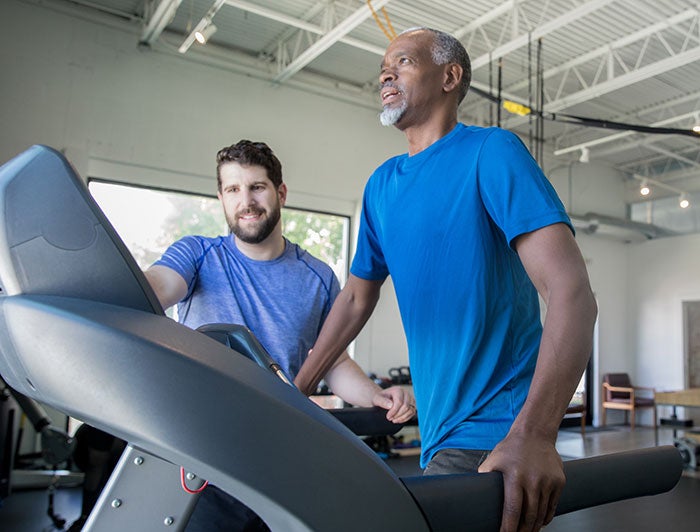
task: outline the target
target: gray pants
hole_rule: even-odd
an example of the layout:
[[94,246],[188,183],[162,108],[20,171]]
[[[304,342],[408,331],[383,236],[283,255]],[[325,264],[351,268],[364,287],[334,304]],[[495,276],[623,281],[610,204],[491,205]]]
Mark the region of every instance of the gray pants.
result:
[[485,450],[443,449],[436,453],[423,471],[423,475],[441,475],[475,472],[488,456],[491,451]]

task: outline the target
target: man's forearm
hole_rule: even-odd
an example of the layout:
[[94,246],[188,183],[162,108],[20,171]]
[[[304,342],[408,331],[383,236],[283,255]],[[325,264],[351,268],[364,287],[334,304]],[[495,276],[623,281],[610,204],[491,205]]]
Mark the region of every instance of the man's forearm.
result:
[[367,407],[373,406],[373,399],[376,394],[381,392],[381,388],[369,378],[355,361],[351,359],[347,353],[342,353],[336,364],[330,369],[325,376],[325,380],[333,393],[341,398],[346,402],[356,406]]
[[350,313],[334,305],[312,350],[295,378],[295,384],[304,394],[309,395],[315,391],[318,384],[333,366],[339,357],[347,348],[350,343],[357,335],[366,321],[351,317]]
[[300,390],[307,395],[313,393],[321,379],[331,369],[338,358],[360,331],[373,311],[379,296],[381,282],[373,281],[367,281],[351,276],[346,285],[338,296],[328,316],[312,350],[295,379],[295,383]]

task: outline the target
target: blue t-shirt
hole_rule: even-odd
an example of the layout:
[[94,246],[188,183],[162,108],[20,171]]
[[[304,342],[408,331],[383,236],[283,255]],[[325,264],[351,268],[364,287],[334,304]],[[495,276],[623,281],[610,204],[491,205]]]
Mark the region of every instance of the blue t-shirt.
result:
[[241,324],[247,326],[269,353],[281,366],[288,376],[295,377],[314,343],[339,290],[339,282],[330,267],[295,244],[285,240],[285,249],[282,255],[274,260],[262,261],[250,259],[238,250],[233,235],[212,238],[197,236],[185,237],[170,246],[155,264],[169,267],[182,276],[188,286],[187,296],[178,304],[178,321],[194,329],[204,324],[217,323]]
[[515,237],[560,221],[571,225],[561,201],[523,144],[515,135],[501,129],[472,127],[458,124],[450,133],[413,157],[406,154],[388,160],[373,173],[365,188],[357,250],[350,272],[366,280],[382,280],[391,274],[409,349],[409,358],[418,408],[422,443],[421,463],[424,467],[436,451],[446,448],[491,449],[505,436],[525,400],[534,371],[541,335],[538,295],[512,246]]

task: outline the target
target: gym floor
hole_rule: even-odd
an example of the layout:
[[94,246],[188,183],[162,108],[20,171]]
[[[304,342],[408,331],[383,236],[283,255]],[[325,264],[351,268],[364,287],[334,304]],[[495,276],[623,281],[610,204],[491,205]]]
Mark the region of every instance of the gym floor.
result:
[[[658,532],[662,531],[685,532],[697,532],[700,521],[700,471],[686,471],[678,485],[671,492],[653,497],[623,501],[576,512],[558,517],[546,528],[547,532]],[[560,431],[557,446],[560,453],[566,460],[654,446],[654,432],[652,428],[638,427],[633,432],[627,426],[615,426],[602,429],[588,429],[584,438],[576,428],[568,428]],[[0,530],[7,532],[46,532],[58,530],[47,515],[48,494],[46,489],[14,491],[0,506]],[[76,487],[62,487],[56,490],[54,498],[54,512],[66,520],[66,529],[80,514],[81,491]],[[387,463],[400,477],[421,474],[415,455],[388,459]],[[659,431],[660,444],[670,444],[672,440],[672,431]]]

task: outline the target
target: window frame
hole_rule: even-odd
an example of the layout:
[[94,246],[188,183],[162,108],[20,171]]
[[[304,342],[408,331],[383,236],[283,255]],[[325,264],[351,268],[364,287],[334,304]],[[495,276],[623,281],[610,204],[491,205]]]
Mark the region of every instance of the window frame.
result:
[[[341,218],[346,222],[343,225],[343,236],[342,253],[344,254],[345,264],[341,275],[336,272],[342,287],[349,276],[351,257],[351,236],[353,225],[353,221],[352,216],[344,213],[334,212],[330,210],[313,209],[292,205],[286,205],[282,207],[282,217],[283,223],[285,209],[296,211],[302,213],[309,213],[313,215],[330,216]],[[178,188],[171,188],[132,182],[121,180],[96,177],[88,177],[86,181],[86,185],[92,197],[96,201],[89,186],[93,183],[102,184],[127,188],[184,196],[188,196],[213,200],[219,203],[218,197],[216,195],[185,190]],[[297,243],[305,250],[303,243]],[[323,260],[320,256],[315,258]],[[102,208],[98,203],[98,207]],[[221,214],[223,219],[223,211]],[[122,235],[118,235],[123,239]],[[128,249],[129,247],[125,241]],[[130,248],[129,251],[133,253]]]

